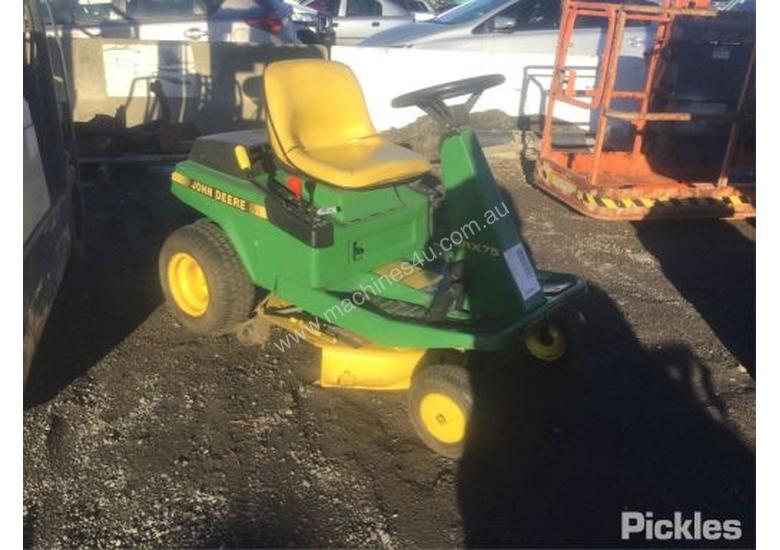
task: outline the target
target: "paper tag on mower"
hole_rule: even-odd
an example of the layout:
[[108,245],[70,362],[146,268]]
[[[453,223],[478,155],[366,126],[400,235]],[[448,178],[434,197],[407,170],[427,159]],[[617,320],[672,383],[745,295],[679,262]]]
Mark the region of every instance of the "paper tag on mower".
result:
[[533,267],[522,243],[518,243],[502,253],[506,262],[509,267],[517,287],[521,294],[523,300],[527,300],[539,292],[541,287]]

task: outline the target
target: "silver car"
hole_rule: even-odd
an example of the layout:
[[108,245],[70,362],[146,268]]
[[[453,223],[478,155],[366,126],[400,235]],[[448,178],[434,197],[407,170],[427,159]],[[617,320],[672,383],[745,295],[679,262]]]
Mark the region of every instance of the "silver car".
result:
[[[448,10],[428,21],[398,27],[375,35],[361,42],[362,46],[426,48],[514,53],[518,52],[551,54],[556,50],[560,17],[561,0],[472,0]],[[605,19],[591,17],[579,19],[574,34],[572,53],[592,54],[600,47]],[[623,55],[634,57],[642,57],[647,47],[653,40],[654,34],[647,25],[632,23],[626,31]],[[651,3],[640,0],[632,0],[632,3]]]
[[335,32],[335,39],[337,44],[357,44],[366,38],[378,32],[400,26],[413,23],[415,19],[414,14],[393,0],[304,0],[302,4],[331,15],[333,19],[332,25]]

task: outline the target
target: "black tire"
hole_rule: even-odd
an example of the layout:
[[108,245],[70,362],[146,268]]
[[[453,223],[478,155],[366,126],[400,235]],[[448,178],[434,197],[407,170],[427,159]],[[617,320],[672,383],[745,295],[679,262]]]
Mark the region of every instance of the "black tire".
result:
[[[422,368],[414,377],[408,396],[408,410],[411,422],[418,436],[431,450],[447,458],[456,459],[462,457],[473,405],[473,391],[469,374],[465,367],[451,364],[432,364]],[[461,410],[462,418],[456,418],[453,426],[460,436],[457,440],[447,437],[442,438],[442,433],[433,433],[429,427],[430,419],[430,410],[427,415],[423,411],[424,400],[433,394],[438,394],[447,398]],[[437,419],[444,427],[449,420],[443,416]],[[461,420],[463,423],[462,430],[458,429]]]
[[[159,275],[165,297],[173,314],[182,325],[196,333],[207,335],[223,334],[231,331],[239,324],[250,318],[257,301],[257,289],[252,282],[227,236],[219,227],[211,223],[200,221],[177,229],[167,238],[162,247],[159,259]],[[207,304],[204,311],[194,315],[182,309],[171,289],[169,273],[169,266],[178,253],[188,255],[195,260],[202,271],[207,287]]]

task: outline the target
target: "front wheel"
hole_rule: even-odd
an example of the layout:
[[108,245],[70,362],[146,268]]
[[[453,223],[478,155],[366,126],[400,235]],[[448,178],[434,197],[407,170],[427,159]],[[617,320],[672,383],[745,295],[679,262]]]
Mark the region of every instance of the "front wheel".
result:
[[584,350],[584,339],[585,317],[578,311],[569,307],[563,307],[553,318],[526,335],[523,341],[525,351],[533,361],[540,362],[545,364],[556,363],[565,364],[580,359]]
[[431,450],[445,457],[456,459],[462,456],[473,403],[473,392],[469,375],[464,367],[447,364],[435,364],[424,367],[413,379],[408,398],[408,406],[411,422],[418,436]]
[[228,332],[250,317],[256,302],[256,288],[253,284],[227,236],[219,227],[210,223],[198,222],[178,229],[167,238],[161,250],[159,261],[159,274],[165,298],[178,321],[187,328],[199,334],[220,334]]
[[551,322],[533,331],[525,338],[524,343],[529,354],[536,359],[546,362],[554,362],[564,357],[567,350],[567,339],[563,330],[555,323]]

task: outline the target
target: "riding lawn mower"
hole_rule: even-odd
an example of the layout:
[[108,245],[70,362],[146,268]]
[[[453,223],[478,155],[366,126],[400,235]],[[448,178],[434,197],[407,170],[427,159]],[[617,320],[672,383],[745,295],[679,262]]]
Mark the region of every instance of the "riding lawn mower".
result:
[[[186,327],[199,334],[236,333],[240,340],[260,343],[268,339],[272,325],[288,330],[322,350],[316,383],[323,387],[409,391],[409,413],[416,432],[433,451],[448,457],[461,456],[474,398],[467,367],[471,357],[482,352],[522,348],[539,361],[556,362],[567,353],[567,334],[554,317],[576,296],[585,292],[585,283],[576,276],[537,269],[521,237],[518,224],[505,203],[474,132],[467,127],[467,114],[484,90],[503,83],[502,75],[479,76],[418,90],[393,99],[393,107],[419,106],[441,126],[441,179],[433,177],[428,160],[409,149],[386,141],[373,127],[359,83],[348,66],[328,60],[283,60],[266,66],[263,78],[266,130],[230,132],[198,138],[187,160],[178,164],[172,174],[171,192],[205,217],[172,233],[162,247],[159,264],[163,292],[175,316]],[[452,107],[447,100],[468,95],[465,103]]]

